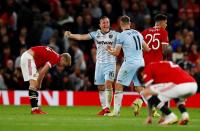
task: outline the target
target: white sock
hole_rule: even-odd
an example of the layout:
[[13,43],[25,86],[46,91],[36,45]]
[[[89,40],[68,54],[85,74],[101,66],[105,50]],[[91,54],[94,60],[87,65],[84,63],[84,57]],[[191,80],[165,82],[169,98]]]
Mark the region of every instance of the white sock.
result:
[[183,112],[182,114],[182,118],[183,120],[188,119],[189,119],[189,113],[187,112]]
[[106,108],[106,102],[105,91],[99,91],[99,97],[102,108],[102,109]]
[[114,111],[113,109],[114,112],[119,113],[120,111],[121,106],[122,102],[123,95],[123,91],[115,91],[114,98]]
[[112,102],[113,90],[111,89],[106,89],[105,92],[105,99],[106,107],[110,108],[111,100]]
[[38,107],[35,107],[31,108],[32,111],[40,108]]

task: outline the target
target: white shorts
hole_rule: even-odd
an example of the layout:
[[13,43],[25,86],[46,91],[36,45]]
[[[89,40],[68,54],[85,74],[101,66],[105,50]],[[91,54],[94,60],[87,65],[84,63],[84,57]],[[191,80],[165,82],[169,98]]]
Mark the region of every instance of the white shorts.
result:
[[139,82],[136,72],[137,74],[137,70],[141,67],[144,66],[144,62],[143,61],[132,63],[131,63],[124,61],[121,66],[118,73],[117,78],[117,83],[119,83],[124,86],[129,86],[132,80],[134,84],[134,86],[141,86],[143,85]]
[[189,82],[187,83],[177,84],[171,83],[167,83],[157,84],[150,86],[151,91],[157,94],[158,94],[158,98],[162,101],[165,102],[175,98],[179,98],[184,99],[196,93],[197,89],[197,83],[193,82]]
[[115,62],[111,63],[98,63],[97,61],[95,69],[95,85],[103,85],[106,83],[104,82],[108,80],[110,81],[114,81],[115,76],[116,72],[116,64]]
[[37,69],[35,63],[33,56],[31,55],[30,55],[27,51],[23,53],[21,57],[21,68],[24,80],[25,81],[33,80],[37,80],[38,78],[38,76],[39,74]]

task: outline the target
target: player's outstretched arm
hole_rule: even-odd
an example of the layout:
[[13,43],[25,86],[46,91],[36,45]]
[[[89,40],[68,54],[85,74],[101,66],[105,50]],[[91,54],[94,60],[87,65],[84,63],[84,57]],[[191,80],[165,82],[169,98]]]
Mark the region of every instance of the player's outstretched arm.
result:
[[73,34],[69,31],[65,31],[64,36],[71,39],[78,40],[90,40],[91,39],[89,34]]

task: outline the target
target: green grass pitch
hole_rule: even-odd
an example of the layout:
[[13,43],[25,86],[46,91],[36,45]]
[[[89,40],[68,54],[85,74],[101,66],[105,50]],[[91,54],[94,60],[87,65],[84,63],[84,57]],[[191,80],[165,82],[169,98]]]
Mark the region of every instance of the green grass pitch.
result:
[[[144,123],[146,116],[146,110],[144,107],[138,117],[134,117],[132,113],[132,108],[128,107],[124,107],[122,108],[120,117],[107,117],[105,116],[101,117],[95,115],[100,109],[100,107],[53,107],[43,106],[42,109],[48,112],[48,115],[31,115],[29,106],[0,106],[0,131],[157,131],[155,130],[164,131],[200,131],[200,109],[188,109],[190,116],[190,120],[189,124],[185,126],[175,125],[165,126],[161,126],[157,124],[158,118],[155,118],[152,125],[145,125]],[[180,113],[175,109],[172,110],[180,117]]]

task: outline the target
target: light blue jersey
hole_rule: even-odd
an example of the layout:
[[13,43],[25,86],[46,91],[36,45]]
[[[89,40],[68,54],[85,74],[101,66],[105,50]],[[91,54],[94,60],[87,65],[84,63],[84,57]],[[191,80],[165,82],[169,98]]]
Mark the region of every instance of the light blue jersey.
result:
[[130,85],[131,81],[133,81],[135,86],[141,86],[141,85],[137,77],[136,72],[137,71],[139,67],[144,66],[144,62],[143,53],[142,49],[143,37],[138,31],[131,29],[130,30],[126,30],[120,33],[117,38],[117,45],[115,46],[121,46],[124,53],[124,61],[121,66],[117,77],[117,83],[119,83],[125,86],[129,86]]
[[117,42],[116,43],[121,45],[124,53],[124,57],[125,61],[129,62],[140,61],[140,60],[143,61],[143,53],[142,49],[143,37],[138,31],[131,29],[130,30],[126,30],[120,33],[117,38]]
[[112,30],[111,30],[107,33],[103,34],[100,29],[96,31],[90,32],[89,34],[91,37],[95,42],[97,50],[96,55],[96,61],[97,59],[95,70],[95,84],[98,85],[104,85],[106,80],[113,81],[114,81],[115,76],[116,72],[116,57],[110,54],[106,49],[107,45],[111,45],[114,47],[116,43],[116,40],[117,36],[119,33]]
[[112,45],[114,47],[115,45],[117,36],[119,33],[115,31],[111,30],[107,33],[105,33],[105,34],[100,31],[102,30],[98,30],[96,31],[90,32],[89,34],[91,37],[95,42],[97,50],[97,52],[96,56],[97,62],[102,63],[107,63],[116,62],[116,57],[112,55],[107,51],[106,50],[107,45]]

